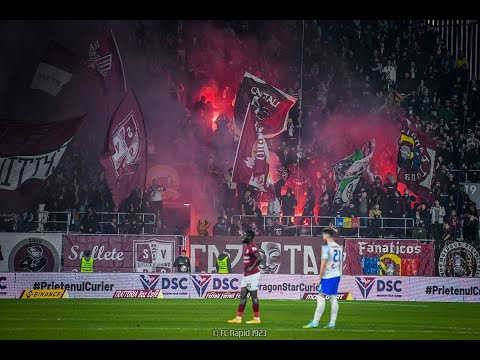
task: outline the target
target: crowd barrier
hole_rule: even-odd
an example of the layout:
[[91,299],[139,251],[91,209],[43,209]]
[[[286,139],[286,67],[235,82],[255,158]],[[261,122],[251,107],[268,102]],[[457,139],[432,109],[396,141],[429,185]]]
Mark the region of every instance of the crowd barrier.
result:
[[[74,212],[70,210],[62,211],[45,211],[37,211],[37,217],[35,220],[35,230],[42,233],[59,232],[61,233],[80,232],[81,219],[88,214],[85,212],[78,212],[79,219],[75,220]],[[105,233],[105,226],[111,222],[112,218],[116,218],[119,227],[117,231],[120,235],[122,227],[125,223],[126,219],[130,216],[130,213],[116,212],[96,212],[98,220],[98,228],[96,233]],[[136,218],[140,217],[143,225],[141,228],[141,234],[154,234],[156,230],[156,215],[153,213],[135,213]]]
[[[150,297],[206,299],[238,299],[242,276],[241,274],[230,274],[226,275],[199,273],[193,274],[137,273],[87,273],[0,273],[0,298],[19,298],[24,290],[67,290],[70,298],[129,298]],[[447,302],[480,302],[480,282],[474,278],[445,278],[433,277],[351,276],[344,275],[340,282],[338,298],[342,300],[367,301],[373,300],[382,301],[424,301]],[[315,300],[317,295],[317,275],[271,275],[265,274],[260,277],[259,299],[296,299]]]
[[336,226],[341,236],[356,237],[374,236],[380,238],[382,237],[411,238],[414,225],[414,220],[411,218],[403,218],[383,217],[379,218],[365,217],[357,217],[353,218],[347,217],[323,216],[278,216],[264,215],[260,216],[252,215],[232,215],[232,222],[235,223],[238,219],[251,222],[255,221],[262,230],[263,234],[268,234],[273,224],[275,219],[279,219],[281,224],[284,225],[281,236],[316,236],[321,235],[321,230],[326,227],[331,225]]

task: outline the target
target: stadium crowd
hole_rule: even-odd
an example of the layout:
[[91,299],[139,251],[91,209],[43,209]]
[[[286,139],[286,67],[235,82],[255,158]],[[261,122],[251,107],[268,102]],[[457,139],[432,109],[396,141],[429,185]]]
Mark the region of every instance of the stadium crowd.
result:
[[[466,181],[478,183],[480,167],[480,106],[476,78],[469,78],[469,61],[462,52],[455,59],[434,27],[422,21],[390,20],[368,21],[304,21],[304,59],[301,73],[299,61],[282,71],[280,66],[271,66],[293,51],[301,52],[298,46],[302,37],[302,21],[283,21],[275,32],[258,27],[258,21],[210,21],[226,39],[238,46],[237,52],[248,51],[247,34],[263,45],[255,58],[235,56],[234,49],[227,50],[218,47],[214,37],[187,31],[188,24],[180,20],[175,28],[154,27],[141,21],[132,22],[132,37],[144,55],[150,72],[168,77],[172,97],[188,109],[190,115],[176,120],[182,135],[173,140],[179,150],[193,138],[202,138],[202,149],[193,155],[192,165],[205,181],[204,187],[219,216],[212,229],[212,235],[236,235],[250,228],[257,234],[288,235],[309,234],[301,229],[315,225],[321,227],[329,225],[337,217],[365,218],[360,236],[381,237],[404,237],[398,229],[380,230],[381,218],[412,219],[415,228],[407,235],[419,238],[479,240],[479,218],[476,207],[461,184]],[[357,186],[353,200],[338,213],[333,206],[335,184],[332,166],[335,161],[317,129],[332,115],[354,115],[358,113],[376,113],[396,123],[407,119],[435,142],[437,154],[431,192],[427,197],[414,196],[407,190],[400,191],[394,173],[382,178],[378,169],[397,152],[397,144],[392,144],[390,153],[380,154]],[[226,110],[235,96],[232,87],[239,83],[246,70],[299,99],[289,116],[287,131],[271,141],[270,146],[278,156],[280,163],[276,170],[275,201],[265,204],[255,188],[232,182],[232,169],[236,146],[231,110]],[[120,225],[100,225],[95,212],[113,212],[112,200],[101,165],[89,151],[89,146],[74,145],[67,150],[61,165],[49,179],[39,202],[50,212],[69,209],[79,232],[138,232],[143,226],[137,213],[157,213],[159,223],[149,231],[160,233],[169,231],[162,221],[163,215],[153,203],[152,189],[138,189],[122,204],[120,211],[128,214]],[[0,230],[9,231],[37,230],[35,209],[27,209],[23,214],[5,214],[0,217]],[[214,102],[207,100],[199,91],[204,83],[213,78],[218,82],[218,95]],[[211,64],[213,58],[231,66],[232,73],[218,72]],[[211,124],[215,112],[218,116],[213,131]],[[92,137],[86,141],[100,142],[104,139]],[[57,230],[55,223],[44,230]],[[339,229],[346,235],[353,229]],[[322,216],[312,220],[311,216]]]

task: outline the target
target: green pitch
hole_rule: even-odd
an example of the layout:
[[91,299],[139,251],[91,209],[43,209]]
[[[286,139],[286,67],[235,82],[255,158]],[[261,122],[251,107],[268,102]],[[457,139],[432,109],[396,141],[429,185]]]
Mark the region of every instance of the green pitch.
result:
[[[328,301],[318,329],[301,329],[312,319],[316,301],[298,301],[261,300],[260,307],[262,325],[228,324],[227,321],[236,315],[238,300],[134,299],[84,299],[28,300],[0,300],[0,339],[216,339],[375,339],[480,339],[480,303],[433,303],[353,301],[339,301],[339,312],[336,330],[327,330],[320,328],[328,322],[330,306]],[[244,315],[244,321],[252,319],[251,301],[249,299]]]

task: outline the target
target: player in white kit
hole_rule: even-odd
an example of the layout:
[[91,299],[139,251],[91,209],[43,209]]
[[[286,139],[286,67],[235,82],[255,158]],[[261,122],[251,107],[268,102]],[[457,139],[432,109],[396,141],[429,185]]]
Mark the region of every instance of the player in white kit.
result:
[[330,298],[331,308],[330,323],[323,328],[330,329],[334,329],[338,312],[338,303],[337,294],[341,276],[343,251],[341,246],[334,241],[334,231],[330,228],[325,228],[322,235],[326,243],[327,244],[322,246],[322,250],[319,283],[317,302],[317,306],[314,315],[314,319],[302,328],[315,328],[317,327],[325,308],[325,300]]

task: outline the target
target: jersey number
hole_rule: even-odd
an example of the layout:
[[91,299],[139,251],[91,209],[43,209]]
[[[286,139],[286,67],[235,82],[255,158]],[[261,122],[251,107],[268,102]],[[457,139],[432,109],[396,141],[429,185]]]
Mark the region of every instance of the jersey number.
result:
[[338,262],[339,261],[339,257],[340,251],[338,250],[334,250],[334,254],[333,259],[334,262]]

